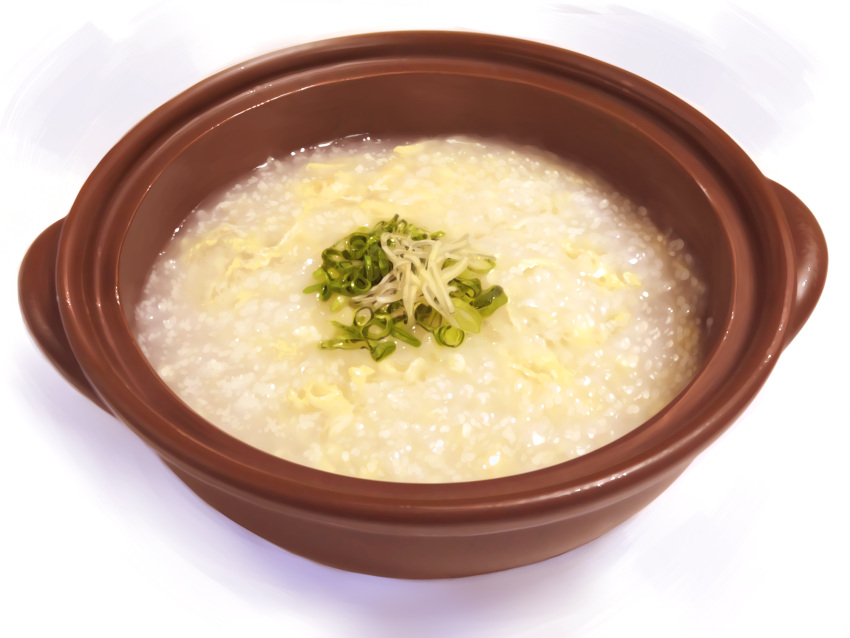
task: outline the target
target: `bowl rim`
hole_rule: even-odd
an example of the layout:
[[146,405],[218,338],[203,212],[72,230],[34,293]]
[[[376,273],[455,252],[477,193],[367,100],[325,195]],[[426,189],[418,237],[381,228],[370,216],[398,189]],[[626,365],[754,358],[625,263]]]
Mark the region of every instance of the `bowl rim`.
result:
[[[523,474],[461,483],[397,483],[337,475],[279,459],[235,439],[197,417],[222,436],[209,433],[217,445],[202,445],[169,419],[177,407],[142,403],[128,381],[119,346],[127,343],[109,334],[121,309],[116,289],[109,297],[109,281],[117,281],[117,264],[101,264],[97,243],[105,233],[97,227],[98,216],[120,197],[123,180],[145,154],[170,140],[213,104],[279,78],[358,61],[392,59],[400,56],[488,61],[570,78],[629,101],[632,106],[659,118],[726,176],[722,163],[736,167],[736,180],[746,182],[750,198],[765,210],[779,210],[778,202],[767,181],[743,150],[708,118],[667,91],[631,73],[577,53],[531,41],[479,33],[431,31],[395,31],[346,36],[301,45],[266,54],[214,74],[164,104],[139,123],[105,156],[82,188],[62,231],[57,261],[57,280],[63,324],[73,351],[95,389],[112,411],[169,462],[197,477],[272,507],[288,507],[304,515],[338,520],[354,517],[380,523],[414,523],[418,525],[488,523],[508,517],[520,524],[568,511],[577,515],[641,490],[672,469],[683,469],[696,454],[722,433],[750,402],[770,372],[784,344],[796,280],[792,268],[793,245],[788,224],[782,215],[770,215],[780,265],[784,264],[784,296],[770,309],[772,330],[762,330],[741,352],[756,352],[761,359],[723,384],[726,399],[721,406],[703,404],[687,423],[658,427],[669,407],[627,435],[583,457]],[[679,397],[699,389],[704,368]],[[155,383],[167,388],[151,370]],[[587,466],[597,469],[584,475]]]

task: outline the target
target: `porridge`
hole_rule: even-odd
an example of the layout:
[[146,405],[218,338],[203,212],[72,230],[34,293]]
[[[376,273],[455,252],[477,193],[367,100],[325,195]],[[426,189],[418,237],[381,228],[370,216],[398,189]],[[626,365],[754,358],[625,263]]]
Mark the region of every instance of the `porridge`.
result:
[[[189,217],[156,261],[135,314],[135,332],[140,346],[161,378],[196,412],[235,437],[289,461],[341,474],[387,481],[450,482],[491,478],[539,469],[586,454],[631,431],[662,409],[688,384],[699,366],[705,287],[682,240],[659,231],[644,210],[601,181],[554,156],[535,149],[473,138],[445,137],[404,144],[363,138],[325,145],[268,161],[217,199],[206,202]],[[339,258],[350,238],[372,237],[370,263],[358,251]],[[338,284],[352,262],[369,276],[346,293]],[[405,276],[398,275],[407,257],[390,249],[405,244],[418,251]],[[367,339],[356,331],[366,323],[378,326]],[[377,261],[393,272],[378,277]]]

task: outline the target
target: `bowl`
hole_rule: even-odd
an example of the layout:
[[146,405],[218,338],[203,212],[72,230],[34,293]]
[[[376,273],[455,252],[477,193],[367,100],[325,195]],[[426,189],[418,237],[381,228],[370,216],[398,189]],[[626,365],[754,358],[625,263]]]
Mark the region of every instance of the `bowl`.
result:
[[[629,518],[659,495],[699,453],[728,428],[758,392],[782,352],[812,312],[824,284],[828,256],[823,234],[811,212],[788,190],[764,177],[743,151],[711,121],[673,95],[632,74],[578,54],[537,43],[482,34],[447,32],[394,32],[338,38],[268,54],[212,76],[163,105],[131,130],[102,160],[84,185],[67,217],[46,229],[28,250],[20,270],[19,299],[26,324],[44,353],[77,389],[133,429],[201,499],[246,528],[291,552],[343,569],[391,577],[420,578],[454,577],[502,570],[543,560],[587,543]],[[559,465],[510,477],[454,484],[409,484],[366,480],[331,474],[279,459],[234,439],[190,410],[158,377],[137,346],[129,324],[151,263],[179,224],[202,200],[273,156],[347,136],[364,133],[401,138],[463,133],[531,144],[587,166],[650,210],[657,226],[676,230],[702,263],[709,286],[708,313],[714,321],[704,337],[705,360],[695,378],[669,405],[639,428],[599,450]]]

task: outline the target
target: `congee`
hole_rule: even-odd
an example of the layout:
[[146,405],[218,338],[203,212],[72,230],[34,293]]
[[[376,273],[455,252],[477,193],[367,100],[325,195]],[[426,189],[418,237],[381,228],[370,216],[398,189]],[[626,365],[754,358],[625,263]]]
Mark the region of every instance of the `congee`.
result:
[[705,286],[682,240],[654,226],[645,210],[590,174],[544,151],[490,140],[454,137],[398,142],[365,138],[340,141],[270,159],[222,195],[204,203],[190,215],[156,261],[135,315],[137,341],[159,375],[190,408],[238,439],[293,462],[341,474],[388,481],[449,482],[485,479],[540,469],[591,452],[639,426],[670,402],[692,378],[699,366]]

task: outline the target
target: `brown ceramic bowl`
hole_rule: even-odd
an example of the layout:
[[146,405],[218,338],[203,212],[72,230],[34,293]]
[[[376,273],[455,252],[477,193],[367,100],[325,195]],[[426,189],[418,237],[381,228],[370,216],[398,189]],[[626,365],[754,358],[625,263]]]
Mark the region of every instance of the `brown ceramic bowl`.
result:
[[[113,148],[87,180],[68,217],[47,229],[32,246],[21,268],[20,299],[27,325],[46,354],[77,388],[129,426],[204,500],[248,529],[293,552],[344,569],[396,577],[452,577],[500,570],[547,559],[590,541],[627,519],[660,494],[700,452],[726,429],[754,397],[782,351],[810,315],[824,284],[827,256],[823,235],[811,213],[791,193],[764,177],[740,148],[704,116],[667,92],[631,74],[577,54],[529,42],[478,34],[420,32],[372,34],[331,40],[270,54],[212,76],[153,112]],[[538,146],[587,165],[650,210],[659,227],[676,229],[703,262],[710,285],[709,312],[715,322],[705,338],[707,357],[697,377],[667,408],[635,431],[596,452],[550,468],[506,478],[455,484],[404,484],[362,480],[322,472],[276,458],[232,438],[191,411],[160,381],[136,345],[128,322],[153,259],[185,216],[207,195],[264,162],[268,156],[358,133],[407,138],[452,133],[494,136]]]

